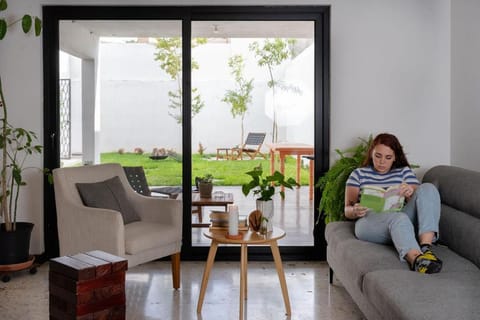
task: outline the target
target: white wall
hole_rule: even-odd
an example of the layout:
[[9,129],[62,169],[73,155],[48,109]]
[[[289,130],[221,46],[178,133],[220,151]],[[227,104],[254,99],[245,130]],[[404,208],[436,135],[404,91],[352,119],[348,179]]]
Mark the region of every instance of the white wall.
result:
[[[356,138],[383,131],[388,131],[397,134],[409,155],[410,160],[422,166],[420,174],[433,165],[441,163],[450,163],[451,136],[450,111],[450,0],[380,0],[292,1],[262,1],[261,4],[331,4],[331,148],[345,148],[355,142]],[[42,46],[41,39],[32,39],[17,32],[11,32],[0,44],[0,70],[11,111],[11,119],[14,124],[24,126],[42,134],[43,125]],[[46,4],[66,5],[71,4],[128,4],[132,5],[151,4],[208,4],[212,5],[231,4],[226,0],[180,1],[86,0],[82,1],[64,0],[9,1],[9,13],[20,15],[27,11],[41,16],[41,5]],[[33,191],[22,195],[25,212],[22,217],[36,223],[32,241],[32,253],[43,252],[43,210],[28,210],[32,208],[41,208],[43,199],[41,177],[29,180],[29,186]],[[478,157],[478,151],[472,152],[473,145],[460,146],[458,152]],[[259,5],[257,0],[242,0],[235,4]],[[40,157],[31,162],[39,167],[43,164]]]
[[480,2],[473,0],[454,0],[452,4],[452,44],[451,48],[452,60],[452,84],[451,115],[452,128],[451,135],[452,142],[451,155],[452,164],[458,166],[480,171],[479,125],[480,121],[480,64],[479,60],[480,54]]

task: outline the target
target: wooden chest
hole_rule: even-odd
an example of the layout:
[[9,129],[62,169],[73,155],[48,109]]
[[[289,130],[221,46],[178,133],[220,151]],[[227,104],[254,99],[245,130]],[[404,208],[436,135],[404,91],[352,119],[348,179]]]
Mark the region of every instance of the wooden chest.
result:
[[49,303],[50,319],[62,320],[73,319],[81,320],[112,319],[125,319],[125,275],[128,265],[127,260],[102,251],[91,251],[74,255],[55,258],[50,260],[49,281]]

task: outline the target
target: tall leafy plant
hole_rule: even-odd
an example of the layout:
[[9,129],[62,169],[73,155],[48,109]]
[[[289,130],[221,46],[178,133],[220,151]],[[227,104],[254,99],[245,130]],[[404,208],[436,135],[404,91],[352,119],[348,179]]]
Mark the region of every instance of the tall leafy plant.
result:
[[[182,39],[179,37],[173,37],[171,38],[157,38],[156,49],[154,60],[159,61],[160,63],[160,68],[166,72],[170,76],[172,80],[176,81],[177,89],[174,91],[168,91],[169,100],[170,102],[169,107],[172,111],[168,114],[175,119],[180,125],[182,122],[182,80],[181,76],[182,72]],[[192,88],[192,94],[191,111],[192,119],[204,107],[204,103],[198,91],[198,88]],[[193,38],[191,46],[192,49],[207,42],[206,38]],[[199,68],[198,64],[192,57],[191,66],[192,71]]]
[[340,221],[345,219],[344,213],[345,193],[346,181],[353,170],[361,166],[367,156],[367,152],[371,142],[372,142],[372,136],[370,135],[367,139],[359,138],[360,142],[355,146],[342,151],[338,149],[335,150],[340,157],[331,167],[319,180],[317,185],[321,190],[321,198],[319,208],[319,220],[323,218],[326,224],[335,221]]
[[292,39],[284,39],[276,38],[274,39],[265,39],[262,45],[256,41],[250,44],[249,48],[254,54],[257,59],[257,64],[261,67],[267,67],[268,75],[270,80],[267,83],[268,87],[272,89],[273,118],[272,131],[272,142],[278,142],[278,133],[277,112],[275,102],[275,94],[279,84],[278,80],[274,77],[274,68],[293,55],[293,51],[291,49],[296,40]]
[[[5,230],[10,232],[15,230],[16,226],[17,212],[20,188],[26,184],[23,178],[22,174],[25,169],[24,165],[28,156],[41,153],[42,147],[36,143],[37,137],[34,132],[21,128],[15,127],[9,123],[8,116],[8,111],[0,75],[0,104],[1,112],[0,147],[2,150],[0,186],[1,190],[0,199],[1,204],[0,213],[5,223]],[[33,29],[36,37],[40,35],[42,27],[41,21],[38,17],[26,14],[21,18],[8,22],[6,17],[0,18],[0,40],[4,39],[10,27],[21,22],[22,29],[25,34],[29,33]],[[7,0],[0,0],[0,11],[5,12],[8,7]]]
[[235,90],[227,90],[222,101],[231,105],[231,113],[234,118],[240,115],[241,119],[241,133],[240,144],[242,144],[244,140],[244,118],[248,108],[248,104],[251,103],[252,99],[251,93],[253,89],[253,78],[249,80],[246,80],[243,74],[244,66],[244,58],[240,55],[234,55],[228,59],[228,64],[235,81]]

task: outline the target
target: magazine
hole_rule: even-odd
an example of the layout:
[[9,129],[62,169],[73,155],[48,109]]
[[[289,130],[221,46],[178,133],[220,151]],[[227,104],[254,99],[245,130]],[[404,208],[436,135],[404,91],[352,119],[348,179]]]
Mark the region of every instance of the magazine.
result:
[[361,188],[360,205],[368,208],[375,212],[387,212],[400,211],[403,207],[405,200],[404,196],[400,196],[400,185],[394,185],[386,189],[376,186],[368,185]]

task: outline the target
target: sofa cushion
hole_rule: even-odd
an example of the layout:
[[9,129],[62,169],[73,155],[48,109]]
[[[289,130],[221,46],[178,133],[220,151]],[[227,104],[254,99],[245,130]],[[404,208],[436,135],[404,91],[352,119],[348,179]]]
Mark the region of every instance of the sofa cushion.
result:
[[165,225],[158,223],[142,221],[136,221],[125,226],[125,250],[127,254],[133,255],[152,248],[158,247],[158,244],[165,244],[177,241],[178,237],[176,230],[169,225]]
[[127,199],[125,190],[118,176],[102,181],[93,183],[75,183],[84,205],[91,207],[114,210],[120,212],[123,218],[125,224],[140,220],[139,216]]
[[364,278],[363,292],[367,298],[375,307],[384,319],[397,319],[401,320],[422,319],[428,320],[477,319],[480,312],[480,291],[478,287],[480,280],[480,275],[479,271],[471,272],[442,272],[430,275],[423,274],[406,270],[378,270],[366,274]]

